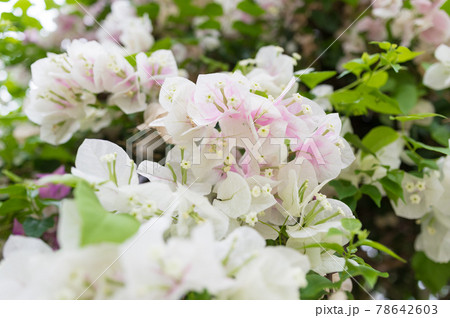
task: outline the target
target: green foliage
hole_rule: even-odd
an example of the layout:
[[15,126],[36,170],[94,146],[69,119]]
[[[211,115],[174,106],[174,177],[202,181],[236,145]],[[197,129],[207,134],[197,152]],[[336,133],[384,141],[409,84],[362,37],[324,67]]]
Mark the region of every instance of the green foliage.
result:
[[450,0],[447,0],[446,3],[445,1],[441,7],[442,11],[443,9],[450,17]]
[[308,88],[312,89],[322,82],[326,80],[331,78],[336,75],[336,71],[325,71],[321,72],[314,72],[303,74],[297,75],[297,76]]
[[400,170],[389,170],[386,176],[379,180],[378,181],[382,186],[386,193],[389,198],[396,203],[400,199],[404,201],[404,197],[403,193],[402,182],[404,174],[404,171]]
[[184,298],[186,300],[212,300],[213,298],[211,294],[206,290],[201,291],[203,292],[197,292],[193,291],[188,293],[187,294]]
[[136,9],[137,13],[140,16],[144,16],[142,15],[147,14],[150,19],[152,20],[156,19],[160,10],[160,8],[159,4],[154,2],[149,2],[151,3],[146,3],[137,7]]
[[334,187],[338,195],[338,199],[342,199],[355,195],[358,191],[358,190],[350,181],[344,180],[333,180],[328,184]]
[[261,8],[258,4],[251,0],[244,0],[238,4],[237,8],[246,13],[253,16],[259,16],[265,13],[264,9]]
[[438,170],[439,168],[435,160],[430,159],[426,159],[422,157],[414,151],[406,150],[405,152],[410,159],[417,165],[419,171],[421,171],[425,168],[429,168],[434,170]]
[[375,156],[377,155],[367,147],[364,144],[359,137],[355,134],[349,132],[345,134],[344,137],[349,143],[355,147],[355,148],[360,149],[366,153]]
[[81,228],[81,234],[80,243],[82,246],[91,244],[95,244],[104,242],[121,243],[136,233],[140,224],[135,218],[127,214],[114,214],[109,212],[104,209],[98,200],[93,190],[84,180],[78,183],[74,192],[76,205],[82,221]]
[[354,59],[342,65],[345,70],[339,77],[342,77],[348,74],[352,74],[357,78],[354,82],[336,91],[331,95],[330,99],[335,109],[347,115],[353,115],[357,116],[366,114],[370,110],[383,114],[399,114],[408,112],[414,106],[417,101],[418,95],[414,87],[410,86],[406,86],[396,91],[393,97],[387,95],[380,90],[389,80],[389,75],[388,71],[392,70],[397,73],[402,69],[401,63],[409,61],[421,53],[411,51],[407,48],[386,42],[371,42],[377,44],[384,52],[374,54],[370,55],[365,53],[358,59]]
[[379,126],[374,128],[362,139],[362,143],[366,148],[370,150],[371,153],[375,153],[393,142],[399,138],[399,134],[396,131],[389,127],[383,126]]
[[336,285],[328,279],[316,273],[311,271],[306,276],[307,286],[300,290],[300,298],[303,300],[317,300],[323,297],[326,293],[325,289],[330,289],[336,287]]
[[418,120],[431,117],[437,117],[446,118],[446,117],[440,114],[430,113],[418,113],[420,114],[415,114],[400,116],[390,116],[389,118],[392,120],[396,120],[402,122],[417,120]]
[[397,88],[394,94],[394,98],[396,99],[403,114],[407,114],[417,103],[418,99],[418,93],[416,85],[409,83],[400,83],[397,87]]
[[369,196],[378,207],[382,206],[381,205],[381,202],[382,196],[378,188],[375,186],[368,184],[363,184],[360,189],[361,193],[362,193]]
[[366,240],[362,240],[357,244],[364,246],[368,246],[374,248],[387,254],[405,263],[407,261],[400,257],[396,254],[390,249],[383,245],[377,242],[371,240],[365,239]]
[[450,148],[446,148],[440,147],[430,146],[421,142],[415,140],[407,136],[403,136],[403,137],[407,143],[411,148],[412,152],[418,149],[424,149],[446,155],[450,155]]
[[355,254],[360,246],[369,246],[385,253],[405,263],[405,260],[385,246],[377,242],[367,239],[369,232],[362,229],[362,224],[358,219],[350,218],[344,218],[340,220],[344,231],[334,228],[329,229],[327,236],[331,237],[337,235],[344,235],[349,241],[348,245],[343,247],[341,244],[324,242],[307,245],[305,248],[322,248],[333,251],[340,257],[345,258],[345,267],[340,274],[340,281],[333,283],[323,277],[312,272],[307,275],[308,286],[301,290],[301,299],[318,299],[326,295],[325,288],[339,288],[343,281],[351,277],[358,276],[362,276],[372,289],[379,277],[388,277],[388,274],[374,269],[369,265],[365,263],[363,259],[359,257]]
[[54,226],[54,216],[52,216],[45,218],[41,219],[37,219],[32,217],[28,217],[24,220],[23,224],[24,232],[25,230],[25,235],[38,238],[42,236],[46,231]]
[[429,288],[432,293],[436,293],[440,291],[450,280],[450,262],[446,263],[437,263],[431,260],[422,252],[418,252],[414,254],[412,261],[412,266],[415,272],[415,275],[418,280],[422,281],[427,288]]
[[263,31],[261,25],[257,24],[248,24],[241,21],[235,21],[232,26],[235,29],[244,35],[247,35],[255,37],[259,36]]
[[358,219],[345,218],[341,220],[341,221],[343,228],[347,230],[352,233],[356,233],[357,232],[362,228],[362,224],[361,223]]

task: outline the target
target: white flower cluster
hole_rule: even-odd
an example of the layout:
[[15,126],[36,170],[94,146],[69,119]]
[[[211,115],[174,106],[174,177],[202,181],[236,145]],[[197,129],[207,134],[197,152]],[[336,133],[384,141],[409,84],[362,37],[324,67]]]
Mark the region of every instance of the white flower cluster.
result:
[[97,31],[97,39],[108,48],[116,51],[122,54],[125,51],[127,55],[148,51],[154,43],[154,39],[151,34],[152,30],[152,24],[146,13],[142,18],[137,16],[135,7],[128,1],[114,1],[111,6],[111,11],[103,22],[101,26]]
[[[87,181],[96,188],[95,194],[104,208],[111,213],[131,215],[142,224],[139,233],[122,245],[90,245],[80,247],[80,218],[75,204],[70,199],[63,203],[59,234],[62,250],[52,252],[35,239],[11,238],[5,251],[5,260],[0,266],[0,282],[9,286],[11,298],[32,298],[37,297],[52,298],[75,298],[82,294],[84,298],[181,298],[189,292],[206,290],[217,298],[298,299],[300,287],[306,284],[305,274],[310,269],[322,275],[345,270],[345,261],[320,243],[333,243],[344,245],[349,241],[340,219],[354,217],[349,207],[320,193],[321,188],[352,162],[354,155],[348,143],[340,137],[341,122],[337,114],[326,114],[320,105],[294,92],[293,58],[282,55],[278,47],[265,47],[258,53],[255,65],[246,76],[241,73],[200,75],[195,83],[180,77],[167,78],[162,85],[158,101],[167,113],[150,124],[175,145],[166,155],[164,164],[144,160],[137,166],[122,148],[105,140],[86,139],[79,148],[72,174]],[[85,88],[98,92],[103,87],[116,88],[119,74],[130,76],[118,55],[115,60],[102,58],[98,65],[100,82],[90,80],[86,73],[77,73]],[[135,95],[128,97],[122,87],[109,97],[128,112],[139,105]],[[281,241],[284,246],[266,247],[266,240]],[[36,268],[48,268],[51,280],[41,273],[36,274]],[[281,65],[288,70],[289,78],[276,69]],[[96,279],[108,264],[114,263],[100,279]],[[337,228],[336,235],[328,235],[331,228]],[[117,255],[122,255],[117,262],[113,262]],[[23,263],[25,257],[33,261]],[[31,250],[28,245],[39,245]],[[43,281],[47,282],[43,291]]]
[[410,219],[417,219],[421,226],[421,232],[415,243],[416,250],[423,251],[431,260],[441,263],[445,263],[450,261],[450,212],[449,208],[450,202],[450,157],[448,156],[437,160],[440,170],[426,171],[424,177],[420,178],[406,173],[402,182],[405,202],[399,200],[396,205],[393,204],[395,213],[399,216]]
[[209,224],[197,227],[189,237],[173,237],[166,240],[164,236],[170,225],[170,218],[155,219],[142,225],[137,235],[120,245],[106,244],[91,245],[80,249],[75,232],[77,225],[77,212],[72,201],[68,200],[63,203],[62,219],[58,231],[58,238],[62,248],[55,252],[39,239],[19,236],[11,236],[4,248],[4,260],[0,267],[0,298],[5,299],[180,299],[190,292],[202,292],[206,290],[218,299],[299,299],[299,288],[306,285],[305,275],[309,269],[308,258],[287,247],[265,247],[265,240],[254,230],[247,227],[237,228],[223,240],[217,241]]
[[80,129],[91,129],[96,131],[108,125],[113,117],[114,112],[110,106],[118,106],[120,110],[127,114],[143,111],[156,95],[165,78],[178,74],[176,62],[171,52],[167,50],[161,50],[154,52],[149,56],[144,53],[139,53],[136,57],[136,69],[121,54],[107,50],[104,46],[95,41],[73,40],[67,49],[67,53],[57,54],[48,53],[48,57],[37,61],[31,66],[32,78],[30,93],[25,106],[25,112],[30,120],[41,126],[41,139],[52,144],[60,144],[69,140],[74,133]]

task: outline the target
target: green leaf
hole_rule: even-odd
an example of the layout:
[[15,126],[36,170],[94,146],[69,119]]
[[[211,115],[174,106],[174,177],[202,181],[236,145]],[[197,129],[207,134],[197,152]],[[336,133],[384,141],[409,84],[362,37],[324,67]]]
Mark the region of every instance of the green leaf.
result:
[[385,41],[381,42],[373,41],[369,43],[372,44],[376,44],[383,50],[387,51],[394,47],[394,49],[398,46],[395,44],[393,44],[389,42]]
[[18,0],[14,5],[13,7],[22,9],[23,13],[23,14],[27,14],[26,13],[28,9],[32,4],[27,0]]
[[21,199],[27,198],[27,194],[26,187],[22,184],[14,184],[16,185],[11,185],[0,189],[0,194],[5,194],[9,196],[9,198],[23,198]]
[[366,85],[372,87],[379,88],[385,85],[389,77],[387,72],[383,71],[379,71],[372,74],[372,76],[371,77],[369,73],[364,74],[363,79]]
[[400,170],[391,170],[393,171],[388,171],[386,176],[379,180],[378,180],[382,186],[386,193],[388,197],[396,203],[399,197],[400,198],[404,201],[404,198],[402,185],[403,175],[404,177],[404,172]]
[[435,160],[422,158],[420,155],[412,151],[408,150],[405,151],[409,158],[418,166],[418,170],[421,171],[425,168],[429,168],[435,170],[439,170],[439,168]]
[[341,223],[343,227],[343,228],[351,232],[355,232],[359,231],[362,227],[362,226],[361,222],[357,219],[351,218],[343,218],[342,220],[341,218]]
[[304,246],[305,250],[307,248],[316,248],[329,249],[333,250],[341,255],[344,253],[344,249],[342,246],[342,245],[335,243],[322,242],[320,243],[315,243]]
[[47,10],[55,8],[59,8],[61,6],[57,4],[52,0],[45,0],[46,7],[46,11]]
[[450,280],[450,262],[446,263],[437,263],[431,260],[422,252],[416,252],[413,257],[412,262],[412,266],[415,272],[416,279],[422,281],[426,287],[430,289],[431,292],[435,294],[439,292]]
[[221,26],[220,22],[211,19],[204,22],[197,26],[198,29],[215,29],[220,30]]
[[361,193],[368,195],[375,203],[380,208],[382,196],[378,188],[375,186],[367,184],[366,184],[360,187],[360,189]]
[[[160,50],[166,49],[166,50],[170,49],[172,45],[172,41],[170,37],[165,37],[155,42],[153,46],[151,48],[149,52],[150,53]],[[149,55],[148,53],[147,55]]]
[[374,269],[368,265],[365,265],[361,264],[355,265],[348,261],[346,263],[348,269],[346,274],[345,275],[355,276],[362,275],[372,289],[375,285],[378,279],[378,277],[383,277],[385,278],[389,276],[388,273],[383,273]]
[[326,295],[325,289],[329,289],[335,286],[329,279],[313,272],[306,274],[307,286],[300,290],[300,298],[304,300],[317,300],[321,298],[325,293]]
[[397,86],[394,96],[403,114],[408,114],[414,107],[417,103],[418,99],[418,93],[417,88],[415,84],[407,83],[402,83],[401,85]]
[[0,215],[7,215],[11,213],[18,212],[29,207],[31,205],[30,204],[27,200],[18,198],[13,198],[8,200],[3,202],[3,203],[0,207]]
[[379,126],[374,128],[362,139],[362,143],[373,153],[375,153],[386,146],[398,139],[399,135],[395,130],[389,127],[385,126]]
[[136,67],[136,57],[137,53],[136,53],[134,54],[133,54],[125,56],[125,58],[130,65],[134,67]]
[[436,152],[441,153],[446,155],[450,155],[450,148],[446,148],[440,147],[430,146],[415,140],[407,136],[403,136],[403,138],[411,144],[415,148],[413,149],[417,149],[421,148]]
[[429,128],[431,132],[431,136],[433,139],[435,141],[441,145],[445,147],[449,147],[450,131],[450,125],[446,124],[442,125],[435,121],[434,120]]
[[409,48],[403,46],[399,46],[396,50],[397,55],[398,54],[397,58],[397,62],[399,63],[403,63],[410,60],[414,59],[417,56],[422,54],[424,52],[413,52],[409,50]]
[[50,217],[42,219],[38,219],[30,217],[28,217],[24,220],[23,225],[24,231],[27,236],[35,237],[38,238],[42,236],[47,230],[54,226],[54,218],[55,217],[51,216]]
[[242,34],[251,36],[255,37],[259,36],[262,32],[262,28],[260,24],[247,24],[241,21],[235,21],[232,26],[232,27],[238,31]]
[[360,245],[369,246],[385,253],[405,263],[406,263],[406,261],[391,250],[385,246],[380,243],[370,240],[366,239],[359,242],[358,241],[358,245]]
[[153,2],[149,2],[151,3],[147,3],[139,6],[138,5],[136,9],[138,16],[142,16],[145,14],[147,14],[150,19],[153,20],[157,18],[160,10],[160,8],[159,4]]
[[[370,69],[369,65],[364,61],[361,59],[356,59],[352,60],[343,64],[342,67],[357,76],[358,76],[364,71],[369,71]],[[340,77],[344,76],[341,73]]]
[[376,156],[377,155],[373,152],[363,144],[360,138],[355,134],[348,132],[344,135],[344,139],[346,139],[350,144],[359,149],[360,149],[365,152],[374,155],[372,156]]
[[223,14],[223,10],[221,5],[217,3],[209,3],[204,7],[202,15],[208,16],[209,17],[213,17],[222,16]]
[[311,89],[315,87],[320,83],[336,75],[336,71],[325,71],[321,72],[310,72],[312,73],[298,75],[297,77],[299,77],[302,82]]
[[265,10],[261,8],[258,4],[250,0],[244,0],[237,5],[237,8],[246,13],[253,16],[259,16],[265,13]]
[[328,231],[327,236],[345,235],[345,233],[340,230],[336,228],[330,228]]
[[386,95],[376,88],[367,86],[362,83],[357,89],[360,93],[361,99],[361,103],[364,107],[372,110],[379,113],[386,114],[400,114],[401,110],[397,101],[394,99]]
[[75,196],[75,200],[81,219],[81,237],[80,241],[81,246],[105,242],[121,243],[136,233],[139,228],[140,224],[135,218],[127,214],[114,214],[107,211],[102,207],[92,188],[84,181],[79,182],[74,192]]
[[211,294],[210,294],[206,289],[201,292],[194,292],[196,291],[188,292],[187,294],[184,298],[184,299],[189,300],[211,300],[213,299]]
[[367,66],[371,66],[379,60],[380,56],[379,54],[375,54],[369,55],[368,53],[364,52],[361,57],[361,59]]
[[432,117],[436,117],[447,118],[446,116],[440,114],[432,113],[417,113],[419,114],[414,114],[402,116],[390,116],[389,118],[392,120],[396,120],[402,122],[410,121],[415,120],[420,120],[426,118]]
[[341,199],[353,196],[354,195],[358,192],[358,190],[350,181],[344,180],[332,180],[329,184],[334,187],[338,195],[338,198]]
[[444,10],[450,17],[450,0],[448,0],[441,6],[441,10]]

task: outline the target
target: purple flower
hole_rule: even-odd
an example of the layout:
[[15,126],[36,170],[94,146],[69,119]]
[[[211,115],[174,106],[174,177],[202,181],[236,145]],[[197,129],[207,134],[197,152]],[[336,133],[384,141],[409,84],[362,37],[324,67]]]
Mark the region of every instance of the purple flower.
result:
[[12,232],[13,235],[25,235],[25,232],[22,224],[16,219],[14,219],[13,227]]
[[[59,200],[65,197],[70,193],[71,189],[71,188],[64,185],[51,184],[47,184],[46,186],[39,188],[39,196],[44,199],[52,199]],[[53,172],[49,174],[37,174],[38,178],[42,178],[46,176],[53,175],[64,175],[65,171],[64,166],[61,166],[58,168]]]

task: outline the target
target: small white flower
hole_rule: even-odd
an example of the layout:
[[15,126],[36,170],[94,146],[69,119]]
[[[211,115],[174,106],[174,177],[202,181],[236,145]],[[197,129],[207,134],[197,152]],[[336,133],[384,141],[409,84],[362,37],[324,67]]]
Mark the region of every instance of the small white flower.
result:
[[187,170],[191,168],[191,162],[187,160],[182,160],[180,164],[181,168],[182,168]]
[[227,99],[227,104],[232,107],[235,107],[239,105],[240,104],[240,100],[236,96],[232,96]]
[[333,132],[335,131],[335,127],[332,123],[328,123],[326,127],[327,130]]
[[303,113],[306,114],[310,114],[312,113],[312,109],[310,105],[305,105],[301,106],[303,107]]
[[268,136],[270,132],[270,125],[265,125],[267,126],[263,126],[258,129],[258,135],[263,138],[264,138]]
[[411,193],[415,191],[415,186],[413,182],[408,182],[407,184],[406,182],[405,189],[408,193]]
[[418,194],[414,194],[409,197],[409,198],[412,204],[420,204],[421,200],[421,198]]
[[252,82],[251,85],[252,89],[255,90],[259,91],[262,90],[261,85],[257,82]]
[[227,155],[224,161],[225,164],[229,166],[235,164],[235,159],[234,157],[231,153]]
[[415,186],[416,187],[419,192],[420,190],[420,192],[425,190],[426,189],[425,182],[423,181],[418,181]]
[[256,198],[260,196],[261,194],[261,188],[259,186],[255,185],[252,189],[251,192],[252,196]]
[[300,103],[302,101],[303,97],[298,93],[294,93],[293,96],[293,97],[295,101]]
[[267,168],[269,169],[265,169],[264,174],[266,178],[271,178],[273,175],[273,169]]
[[266,184],[262,187],[262,191],[265,193],[270,194],[272,190],[272,186],[271,188],[270,184]]
[[214,98],[213,98],[212,94],[207,94],[206,97],[206,102],[211,103],[215,102],[214,101]]
[[247,215],[246,216],[245,221],[248,225],[252,226],[256,226],[255,225],[258,221],[257,214],[255,213],[251,213]]

